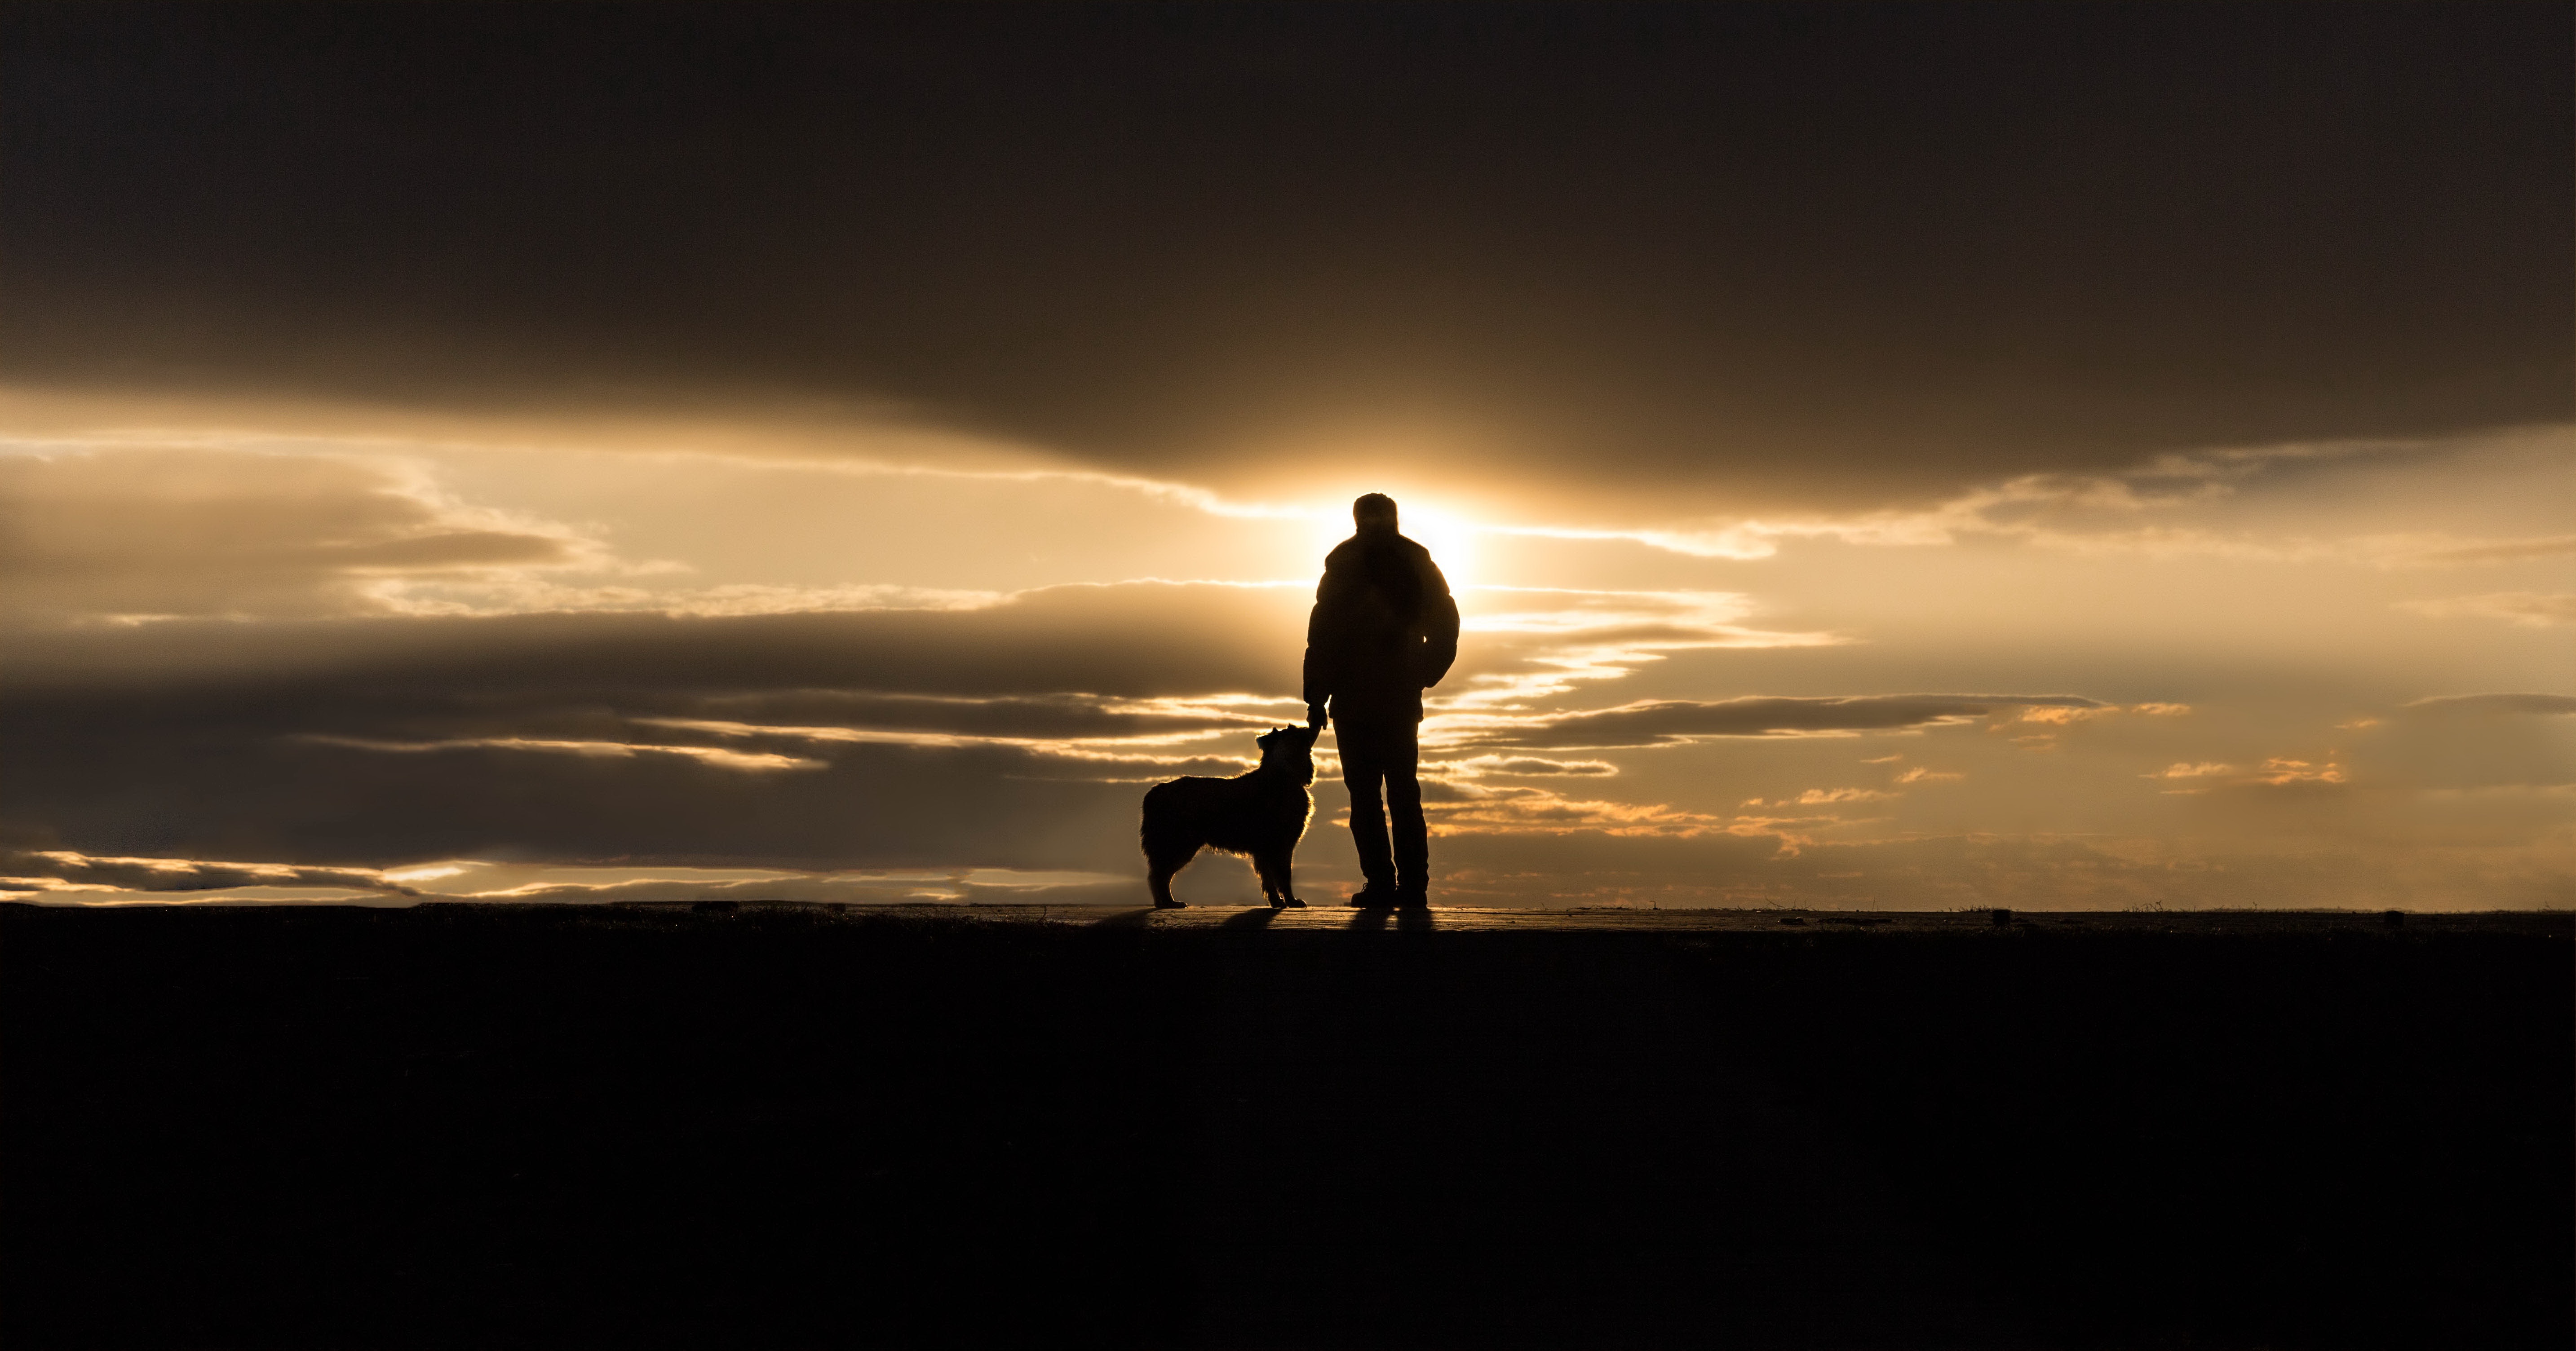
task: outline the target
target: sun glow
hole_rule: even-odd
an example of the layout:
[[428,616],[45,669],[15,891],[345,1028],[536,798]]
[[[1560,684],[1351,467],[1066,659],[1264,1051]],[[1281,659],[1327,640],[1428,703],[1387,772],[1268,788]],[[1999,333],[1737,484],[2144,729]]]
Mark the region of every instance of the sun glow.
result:
[[[1412,499],[1398,497],[1400,532],[1426,547],[1454,591],[1476,584],[1477,537],[1488,529],[1440,505],[1416,505]],[[1336,546],[1353,535],[1355,526],[1347,506],[1316,510],[1310,517],[1314,527],[1310,556],[1299,563],[1319,577],[1324,557]]]
[[1454,591],[1476,583],[1477,540],[1481,527],[1436,506],[1419,508],[1399,503],[1401,531],[1427,548]]

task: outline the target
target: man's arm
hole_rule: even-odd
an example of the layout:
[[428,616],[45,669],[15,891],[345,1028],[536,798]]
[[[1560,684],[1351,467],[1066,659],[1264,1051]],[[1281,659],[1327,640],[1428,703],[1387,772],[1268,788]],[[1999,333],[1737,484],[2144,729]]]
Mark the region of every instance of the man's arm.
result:
[[1336,681],[1337,665],[1332,618],[1328,611],[1333,580],[1329,569],[1319,586],[1317,600],[1311,611],[1302,671],[1302,693],[1308,708],[1309,727],[1321,727],[1326,720],[1328,702]]
[[1444,576],[1426,552],[1421,559],[1423,575],[1423,602],[1419,623],[1423,636],[1421,683],[1424,688],[1436,686],[1455,662],[1460,628],[1460,615]]

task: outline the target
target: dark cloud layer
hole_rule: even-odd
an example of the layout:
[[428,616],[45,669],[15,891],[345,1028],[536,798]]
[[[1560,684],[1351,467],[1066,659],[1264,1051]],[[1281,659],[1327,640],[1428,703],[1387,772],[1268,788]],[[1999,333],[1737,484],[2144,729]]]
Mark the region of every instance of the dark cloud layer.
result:
[[[12,770],[0,783],[0,837],[22,846],[103,854],[373,867],[443,857],[603,859],[796,867],[1126,866],[1133,843],[1134,778],[1234,770],[1220,756],[1251,755],[1247,715],[1138,707],[1120,701],[1233,692],[1292,696],[1303,596],[1269,588],[1142,584],[1045,590],[981,610],[676,619],[632,615],[166,624],[47,633],[0,655],[0,733]],[[1094,762],[1015,742],[1229,730],[1245,734]],[[893,734],[897,741],[852,741],[759,727]],[[952,744],[902,744],[913,733]]]
[[2160,447],[2438,431],[2568,417],[2571,17],[2564,4],[1700,5],[10,6],[0,19],[2,376],[35,383],[177,384],[506,403],[728,398],[753,390],[900,408],[1194,480],[1228,480],[1281,438],[1329,456],[1336,430],[1428,426],[1465,436],[1477,466],[1680,500],[1871,500],[2024,469],[2105,466]]
[[1500,743],[1567,748],[1613,748],[1669,744],[1696,737],[1759,736],[1806,733],[1895,730],[1969,720],[2013,708],[2046,707],[2089,709],[2105,707],[2098,701],[2076,696],[1970,695],[1909,695],[1844,697],[1748,697],[1716,701],[1663,700],[1534,718],[1495,730],[1490,737]]
[[1041,588],[977,609],[844,611],[732,617],[612,613],[237,623],[180,621],[139,627],[58,630],[0,651],[0,676],[16,687],[98,691],[119,699],[138,689],[196,683],[253,689],[411,691],[446,700],[520,692],[653,691],[713,696],[818,689],[970,696],[1043,695],[1069,691],[1132,697],[1230,692],[1294,693],[1308,597],[1300,588],[1145,583]]
[[[1146,584],[1049,588],[981,609],[682,619],[625,614],[155,625],[51,632],[0,657],[0,740],[10,747],[12,773],[0,785],[0,831],[21,847],[333,867],[381,866],[448,857],[834,868],[952,866],[1124,868],[1130,861],[1136,783],[1185,772],[1230,773],[1270,708],[1185,701],[1238,693],[1290,703],[1304,593],[1292,588]],[[1921,727],[2025,706],[2097,707],[2076,696],[1902,695],[1649,702],[1589,713],[1480,714],[1478,741],[1492,747],[1642,746],[1696,737]],[[1599,775],[1612,767],[1503,754],[1462,767],[1475,773]]]
[[1134,856],[1135,787],[1040,778],[1026,773],[1036,756],[1012,749],[855,745],[837,750],[822,770],[756,773],[669,755],[602,756],[472,743],[406,754],[288,737],[204,731],[173,741],[91,736],[77,746],[13,731],[14,756],[49,773],[41,788],[14,779],[0,820],[19,844],[125,855],[285,862],[310,866],[380,867],[437,858],[800,868],[996,866],[1032,869],[1127,866]]

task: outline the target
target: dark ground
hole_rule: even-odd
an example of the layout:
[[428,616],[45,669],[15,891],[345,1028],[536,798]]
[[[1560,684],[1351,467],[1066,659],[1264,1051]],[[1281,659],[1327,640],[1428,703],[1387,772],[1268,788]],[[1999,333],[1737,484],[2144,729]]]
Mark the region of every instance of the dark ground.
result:
[[2569,1347],[2576,1264],[2576,948],[2569,915],[2467,918],[2108,916],[1934,917],[1880,925],[1706,920],[1348,926],[1348,913],[1012,917],[495,907],[64,910],[0,905],[0,1335],[10,1347],[1002,1346],[1219,1347]]

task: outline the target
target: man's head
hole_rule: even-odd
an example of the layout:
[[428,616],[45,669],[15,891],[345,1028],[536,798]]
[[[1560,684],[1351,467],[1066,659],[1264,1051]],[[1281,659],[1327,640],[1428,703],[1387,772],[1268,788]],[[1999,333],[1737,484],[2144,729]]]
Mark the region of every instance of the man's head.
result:
[[1398,527],[1397,504],[1390,498],[1380,493],[1369,493],[1356,499],[1353,506],[1354,521],[1360,531],[1394,533]]

